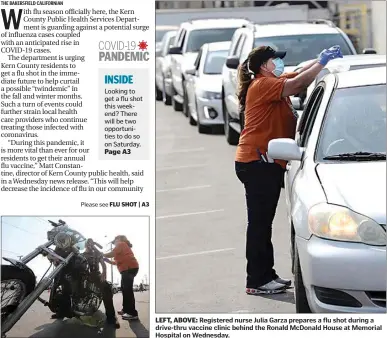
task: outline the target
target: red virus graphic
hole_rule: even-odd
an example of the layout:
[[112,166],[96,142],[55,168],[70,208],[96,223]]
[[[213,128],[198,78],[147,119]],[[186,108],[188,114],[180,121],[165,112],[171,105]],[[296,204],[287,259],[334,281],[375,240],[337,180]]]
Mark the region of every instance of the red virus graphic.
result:
[[146,41],[143,40],[139,42],[138,46],[141,51],[143,51],[147,49],[148,47],[148,45]]

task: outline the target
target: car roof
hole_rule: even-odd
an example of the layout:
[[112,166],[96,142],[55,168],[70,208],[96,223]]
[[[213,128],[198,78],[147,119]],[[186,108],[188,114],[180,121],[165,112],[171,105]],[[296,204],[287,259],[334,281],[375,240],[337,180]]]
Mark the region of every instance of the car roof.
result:
[[236,28],[248,23],[248,21],[244,19],[202,19],[200,20],[194,20],[187,22],[183,23],[182,26],[190,26],[190,29],[195,29],[216,28]]
[[333,74],[328,74],[327,76],[336,76],[338,80],[337,88],[348,88],[353,87],[375,85],[386,84],[386,66],[382,66],[384,67],[379,67],[364,69],[349,71]]
[[159,31],[167,31],[176,30],[180,27],[172,25],[158,25],[157,27],[156,25],[156,30]]
[[[344,65],[370,65],[375,64],[386,63],[386,55],[378,54],[358,54],[356,55],[345,55],[342,59],[338,59],[332,60],[329,62],[325,68],[329,69],[333,66]],[[300,63],[296,68],[303,67],[314,60],[310,60]]]
[[305,35],[328,34],[339,34],[337,27],[332,27],[327,24],[321,24],[305,23],[302,22],[298,23],[281,23],[273,24],[255,25],[256,30],[255,31],[254,38],[263,37],[285,36],[298,35]]
[[228,50],[230,49],[231,42],[230,41],[227,41],[223,42],[218,42],[208,43],[208,51]]

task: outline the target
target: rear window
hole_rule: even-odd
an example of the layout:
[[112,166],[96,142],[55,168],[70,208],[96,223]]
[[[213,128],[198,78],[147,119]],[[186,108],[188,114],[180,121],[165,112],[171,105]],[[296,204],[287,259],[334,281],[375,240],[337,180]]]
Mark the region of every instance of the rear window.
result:
[[186,52],[198,52],[203,45],[207,43],[229,41],[231,41],[232,37],[234,33],[237,28],[219,28],[217,29],[194,30],[190,33],[187,44]]
[[319,55],[321,51],[334,45],[339,45],[343,55],[353,55],[347,43],[341,34],[315,34],[313,35],[301,35],[281,36],[260,38],[256,38],[254,43],[255,47],[264,46],[270,46],[277,50],[287,51],[287,53],[284,59],[285,66],[296,66],[300,63],[306,60],[314,59]]
[[209,52],[207,55],[204,67],[204,69],[203,73],[209,75],[213,74],[213,75],[222,73],[222,68],[224,64],[227,57],[228,51],[229,50],[225,50],[221,51],[217,51]]

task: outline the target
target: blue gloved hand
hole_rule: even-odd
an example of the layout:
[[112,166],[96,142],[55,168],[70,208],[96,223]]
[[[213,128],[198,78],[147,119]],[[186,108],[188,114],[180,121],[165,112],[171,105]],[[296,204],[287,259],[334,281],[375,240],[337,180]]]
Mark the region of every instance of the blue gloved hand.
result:
[[324,49],[320,54],[318,60],[319,63],[324,66],[331,60],[338,58],[342,58],[343,56],[340,49],[340,46],[333,46],[332,48],[331,46],[328,50]]

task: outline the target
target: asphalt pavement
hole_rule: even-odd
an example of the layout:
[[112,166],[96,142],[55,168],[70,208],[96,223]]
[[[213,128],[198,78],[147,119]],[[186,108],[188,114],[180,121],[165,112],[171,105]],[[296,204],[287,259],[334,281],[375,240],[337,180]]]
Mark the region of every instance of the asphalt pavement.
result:
[[[117,330],[109,327],[104,328],[101,330],[81,324],[75,320],[71,319],[59,320],[54,320],[50,318],[52,314],[50,310],[37,301],[32,306],[6,336],[9,338],[23,337],[36,338],[92,338],[114,338],[118,337],[133,338],[149,338],[149,291],[142,292],[135,292],[136,306],[139,313],[139,321],[130,322],[118,316],[121,328]],[[117,293],[114,297],[114,303],[116,311],[121,310],[122,306],[122,293]],[[42,296],[47,300],[48,296],[47,290]],[[104,312],[103,305],[99,311]]]
[[[284,294],[269,296],[250,296],[245,294],[245,231],[247,219],[243,186],[236,177],[234,169],[234,158],[236,147],[228,145],[224,136],[218,133],[207,135],[199,134],[196,127],[190,126],[187,118],[180,112],[176,112],[162,103],[156,102],[156,246],[156,313],[295,313],[293,289]],[[290,256],[290,229],[287,223],[285,201],[281,195],[273,227],[273,239],[275,250],[275,266],[281,277],[292,278]]]

